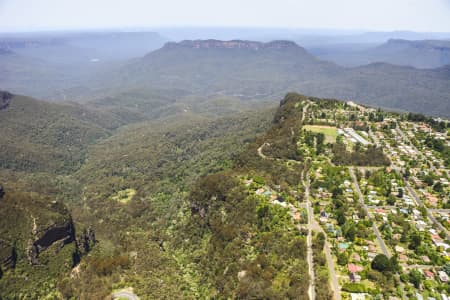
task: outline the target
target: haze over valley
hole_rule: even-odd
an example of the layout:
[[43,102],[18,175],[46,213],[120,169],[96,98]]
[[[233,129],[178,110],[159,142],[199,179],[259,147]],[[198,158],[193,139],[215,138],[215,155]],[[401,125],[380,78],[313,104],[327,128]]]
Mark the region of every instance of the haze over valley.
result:
[[450,65],[450,7],[446,1],[369,1],[363,5],[358,1],[287,1],[210,2],[202,0],[149,3],[139,0],[124,4],[102,1],[42,1],[39,5],[20,0],[0,2],[0,266],[0,299],[398,299],[448,299],[450,292]]

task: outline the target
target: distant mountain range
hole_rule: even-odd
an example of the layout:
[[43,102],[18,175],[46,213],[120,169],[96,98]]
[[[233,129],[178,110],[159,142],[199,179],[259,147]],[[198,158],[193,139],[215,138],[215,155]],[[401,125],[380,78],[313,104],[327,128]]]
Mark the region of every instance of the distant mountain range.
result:
[[345,48],[312,49],[313,52],[322,59],[329,60],[344,66],[359,66],[377,62],[382,62],[405,66],[410,66],[423,69],[430,68],[438,68],[450,64],[450,40],[415,40],[392,39],[380,45],[359,49],[361,46],[348,46]]
[[388,42],[370,51],[369,54],[372,58],[372,61],[381,61],[399,65],[412,66],[418,68],[435,68],[450,64],[450,41],[434,40],[413,41],[403,40],[389,40]]
[[[391,40],[388,43],[352,54],[351,59],[368,62],[360,66],[349,68],[330,61],[333,55],[340,55],[344,61],[346,53],[328,54],[321,52],[318,57],[291,41],[260,42],[243,40],[187,40],[179,42],[169,42],[141,57],[125,60],[119,59],[119,53],[112,62],[102,62],[103,56],[92,56],[97,52],[105,53],[110,49],[132,47],[132,43],[126,47],[120,44],[134,39],[136,48],[144,38],[153,39],[154,45],[162,44],[162,37],[150,33],[136,37],[131,33],[118,36],[111,34],[99,34],[73,35],[66,38],[42,39],[37,43],[25,39],[14,46],[1,48],[14,53],[0,55],[0,87],[9,91],[57,101],[70,100],[101,103],[103,107],[108,105],[108,99],[120,103],[123,94],[138,93],[140,98],[135,100],[146,107],[146,114],[153,114],[151,104],[156,98],[165,99],[164,93],[175,94],[177,99],[188,97],[191,104],[195,103],[194,99],[202,99],[202,105],[209,99],[220,97],[232,98],[241,101],[271,101],[282,98],[288,91],[298,91],[306,95],[353,100],[364,104],[399,110],[404,110],[446,117],[450,116],[450,68],[445,65],[448,60],[448,41],[419,41]],[[417,69],[411,66],[419,61],[424,66],[440,66],[437,68]],[[94,51],[87,47],[92,42]],[[140,113],[136,108],[127,107]]]
[[321,97],[333,97],[353,100],[370,105],[444,116],[450,116],[450,67],[424,70],[384,63],[376,63],[354,68],[345,68],[331,62],[319,60],[297,44],[287,41],[276,41],[268,43],[236,40],[232,41],[196,40],[177,43],[168,43],[163,47],[122,67],[114,73],[110,73],[102,78],[104,89],[111,85],[120,90],[144,86],[148,88],[177,88],[194,94],[231,96],[243,99],[268,98],[279,98],[288,91],[300,91],[305,94]]
[[10,91],[35,97],[62,101],[83,97],[87,92],[87,85],[100,70],[108,69],[132,58],[143,56],[150,51],[160,48],[168,40],[154,32],[70,32],[68,33],[38,33],[0,34],[0,88],[6,89]]
[[14,35],[0,34],[0,49],[5,49],[16,52],[23,55],[55,62],[68,64],[75,61],[87,62],[89,59],[96,58],[103,61],[118,59],[126,59],[141,56],[150,51],[159,48],[168,40],[157,33],[153,32],[75,32],[73,33],[44,33],[28,34],[26,33]]

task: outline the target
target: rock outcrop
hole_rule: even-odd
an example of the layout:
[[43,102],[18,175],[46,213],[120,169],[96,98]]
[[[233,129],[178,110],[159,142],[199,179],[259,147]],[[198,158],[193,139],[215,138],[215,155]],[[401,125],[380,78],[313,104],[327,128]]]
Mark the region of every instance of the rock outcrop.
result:
[[17,260],[17,253],[14,245],[12,245],[5,241],[1,240],[0,241],[0,269],[4,271],[15,267]]
[[75,230],[74,225],[71,218],[65,223],[63,224],[53,224],[49,227],[34,234],[36,239],[30,242],[29,252],[28,257],[31,264],[37,264],[39,254],[44,251],[55,243],[59,243],[61,249],[65,245],[74,241],[75,241]]
[[11,187],[3,196],[0,202],[0,267],[3,271],[15,266],[17,260],[25,258],[32,265],[61,263],[61,268],[70,268],[78,263],[80,257],[91,250],[96,241],[94,230],[90,228],[77,235],[74,223],[67,207],[61,201],[53,201],[36,193],[30,193],[18,191]]
[[96,239],[94,230],[90,227],[88,229],[84,229],[83,232],[77,240],[77,246],[81,254],[85,254],[89,252],[95,244],[96,243]]

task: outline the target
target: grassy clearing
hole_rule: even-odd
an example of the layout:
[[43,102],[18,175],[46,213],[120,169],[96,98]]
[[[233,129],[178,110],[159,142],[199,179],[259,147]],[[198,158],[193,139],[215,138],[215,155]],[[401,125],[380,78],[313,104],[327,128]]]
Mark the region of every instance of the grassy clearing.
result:
[[337,128],[335,127],[330,126],[310,125],[306,125],[302,127],[305,128],[303,129],[317,133],[323,133],[325,136],[325,143],[334,143],[336,142],[337,132]]
[[136,194],[136,190],[130,188],[125,190],[120,191],[114,196],[111,197],[112,200],[117,201],[124,204],[128,203]]

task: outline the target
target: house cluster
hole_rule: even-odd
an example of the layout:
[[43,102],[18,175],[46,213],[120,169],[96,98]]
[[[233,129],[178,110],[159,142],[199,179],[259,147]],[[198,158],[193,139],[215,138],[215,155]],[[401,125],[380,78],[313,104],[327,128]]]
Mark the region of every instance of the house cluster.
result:
[[399,151],[405,155],[410,156],[416,157],[418,153],[414,149],[412,146],[401,143],[397,148]]
[[[255,195],[263,196],[268,199],[271,204],[280,206],[288,209],[291,216],[295,222],[300,222],[302,219],[306,219],[306,215],[305,212],[300,211],[292,204],[287,202],[276,190],[279,190],[280,186],[275,186],[274,189],[266,185],[259,184],[254,191]],[[254,183],[253,179],[244,179],[244,183],[247,187],[251,187]]]
[[426,204],[430,207],[434,207],[434,208],[438,207],[439,200],[438,197],[437,197],[431,193],[426,191],[422,189],[421,191],[424,198],[425,198],[426,202]]

